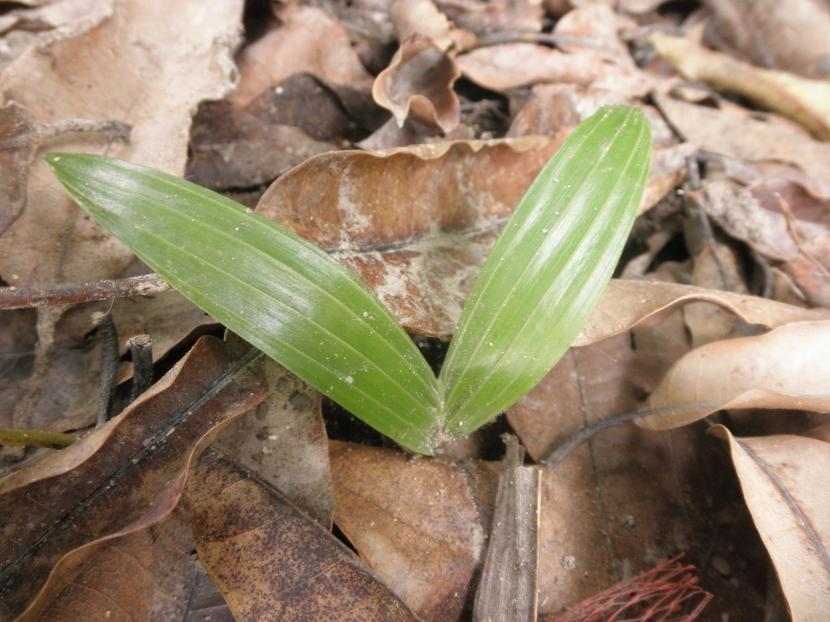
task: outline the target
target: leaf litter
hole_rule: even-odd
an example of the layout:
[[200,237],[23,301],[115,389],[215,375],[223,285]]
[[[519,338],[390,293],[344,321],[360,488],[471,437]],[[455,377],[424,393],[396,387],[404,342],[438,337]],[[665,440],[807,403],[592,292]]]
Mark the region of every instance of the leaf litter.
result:
[[[328,440],[322,397],[273,363],[257,363],[179,427],[164,427],[172,414],[248,351],[240,342],[198,336],[219,330],[177,293],[0,313],[0,425],[77,432],[81,439],[65,450],[5,450],[4,618],[31,619],[192,619],[199,614],[247,619],[483,619],[473,604],[535,580],[540,619],[599,620],[611,594],[643,600],[656,592],[681,605],[666,620],[816,619],[829,609],[826,554],[827,505],[820,494],[828,408],[822,355],[830,302],[828,203],[826,6],[807,0],[721,3],[465,1],[228,3],[220,9],[181,3],[64,0],[52,3],[26,2],[0,11],[0,280],[15,289],[129,276],[148,270],[65,199],[39,159],[46,147],[105,153],[167,170],[228,194],[318,244],[356,272],[430,353],[451,337],[467,294],[500,228],[539,169],[578,123],[608,102],[639,106],[651,120],[655,155],[647,195],[615,278],[569,353],[533,391],[454,456],[414,460],[399,450]],[[509,425],[527,450],[527,463],[514,468],[541,477],[536,576],[481,582],[484,560],[520,534],[495,530],[500,434]],[[150,335],[158,381],[144,397],[101,428],[91,429],[101,398],[102,336],[89,317],[110,310],[118,333],[117,398],[125,402],[133,369],[126,342],[139,333]],[[687,553],[689,579],[661,579],[679,551]],[[157,438],[160,429],[174,431],[147,456],[140,439]]]

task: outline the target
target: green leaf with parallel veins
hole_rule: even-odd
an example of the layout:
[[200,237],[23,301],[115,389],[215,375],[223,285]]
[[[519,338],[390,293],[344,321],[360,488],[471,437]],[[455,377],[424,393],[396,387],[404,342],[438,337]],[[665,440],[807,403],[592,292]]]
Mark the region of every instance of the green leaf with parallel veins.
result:
[[465,435],[484,424],[532,389],[564,353],[590,316],[610,278],[637,214],[650,168],[651,142],[649,120],[637,109],[618,106],[604,108],[580,125],[548,163],[522,199],[486,261],[465,306],[438,381],[443,394],[442,426],[447,436]]
[[432,453],[439,405],[436,379],[420,352],[386,308],[350,271],[313,245],[225,197],[165,173],[121,161],[92,155],[54,153],[45,157],[70,195],[101,225],[129,246],[145,263],[207,313],[379,431],[413,451]]

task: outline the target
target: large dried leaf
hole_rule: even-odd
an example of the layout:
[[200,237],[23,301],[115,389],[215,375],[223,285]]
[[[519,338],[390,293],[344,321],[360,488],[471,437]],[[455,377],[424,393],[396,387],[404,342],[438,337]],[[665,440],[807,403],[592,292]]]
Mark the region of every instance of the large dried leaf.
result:
[[[474,280],[495,239],[499,226],[509,215],[536,174],[564,139],[564,132],[550,138],[526,138],[492,141],[469,141],[416,146],[378,154],[351,151],[318,155],[277,180],[261,199],[256,210],[324,248],[360,275],[409,332],[449,339]],[[769,325],[824,316],[819,312],[811,312],[767,300],[677,285],[614,280],[575,344],[585,344],[628,329],[631,325],[665,308],[694,299],[708,299],[735,309],[747,322]],[[654,178],[646,185],[646,194],[653,194],[662,181]]]
[[651,143],[649,123],[643,114],[633,108],[606,107],[579,126],[528,189],[485,262],[465,306],[440,373],[445,430],[452,434],[469,434],[528,392],[565,352],[589,318],[610,279],[641,202],[651,163]]
[[754,161],[772,160],[794,163],[810,176],[817,180],[830,179],[830,145],[817,141],[794,127],[752,118],[732,112],[691,104],[663,95],[655,95],[655,100],[670,122],[684,137],[704,150],[736,158]]
[[256,210],[329,251],[358,274],[376,293],[406,329],[423,334],[449,337],[477,272],[494,240],[497,227],[506,220],[528,186],[565,137],[560,135],[549,138],[542,137],[489,141],[468,141],[416,146],[378,154],[353,151],[326,154],[313,158],[277,180],[260,200]]
[[732,457],[748,508],[773,562],[793,620],[801,622],[819,622],[825,620],[830,609],[830,498],[825,482],[830,463],[830,443],[798,436],[780,435],[752,438],[736,438],[727,429],[720,426],[714,431],[728,441]]
[[693,350],[674,365],[651,395],[647,403],[648,408],[672,408],[671,413],[652,415],[638,421],[641,426],[653,429],[668,429],[689,423],[721,409],[754,408],[806,410],[830,413],[830,372],[823,362],[825,349],[830,347],[830,320],[810,322],[798,322],[782,326],[762,335],[718,341]]
[[[122,414],[72,445],[0,481],[0,498],[7,510],[2,517],[4,539],[0,548],[3,614],[7,617],[21,611],[52,572],[41,593],[46,601],[62,591],[85,556],[107,545],[111,539],[141,531],[161,521],[174,509],[184,484],[188,463],[217,427],[256,406],[265,397],[262,382],[243,369],[245,360],[235,362],[215,339],[204,337],[174,369]],[[32,605],[35,610],[43,604],[39,602]]]
[[672,37],[656,32],[650,35],[649,40],[661,55],[669,59],[687,79],[707,82],[716,88],[742,95],[768,109],[779,112],[804,126],[818,138],[826,140],[830,137],[830,83],[822,80],[811,80],[788,73],[763,69],[746,64],[724,54],[713,52],[682,38]]
[[401,601],[367,571],[351,551],[279,493],[229,462],[218,452],[208,450],[197,465],[187,489],[187,502],[193,513],[193,525],[197,551],[203,564],[225,597],[235,618],[241,622],[301,620],[412,621],[417,620]]
[[814,78],[824,78],[830,75],[830,41],[826,35],[830,30],[830,12],[826,3],[816,0],[706,0],[705,5],[711,16],[707,22],[707,39],[711,39],[717,46],[747,57],[753,63],[767,67],[786,70]]
[[456,462],[443,458],[410,460],[402,453],[346,443],[331,442],[332,471],[336,496],[335,523],[349,539],[375,574],[383,581],[421,618],[438,622],[458,620],[466,602],[471,599],[474,587],[471,583],[484,552],[496,490],[497,472],[487,464]]
[[434,448],[439,400],[435,377],[418,350],[388,311],[351,272],[315,246],[223,196],[159,171],[112,159],[74,154],[49,154],[48,160],[72,197],[100,223],[134,249],[145,262],[203,310],[375,428],[412,450],[431,454]]
[[26,109],[14,102],[10,102],[0,108],[0,169],[4,172],[0,181],[0,235],[17,219],[25,206],[28,171],[40,142],[37,127],[31,115]]

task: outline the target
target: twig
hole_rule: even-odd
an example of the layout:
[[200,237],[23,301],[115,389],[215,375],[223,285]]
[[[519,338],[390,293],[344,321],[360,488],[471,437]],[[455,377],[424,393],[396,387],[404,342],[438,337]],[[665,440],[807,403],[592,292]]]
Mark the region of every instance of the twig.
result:
[[39,138],[44,141],[70,133],[99,133],[107,135],[116,140],[128,141],[132,127],[130,124],[108,119],[90,119],[77,118],[73,119],[64,119],[51,124],[44,125],[39,128]]
[[100,426],[110,419],[115,390],[119,355],[119,347],[117,330],[110,313],[97,312],[92,314],[93,324],[97,327],[101,337],[101,353],[100,404],[97,425]]
[[128,339],[127,344],[130,350],[133,369],[132,387],[130,398],[130,404],[134,401],[152,385],[153,379],[153,371],[152,342],[148,334],[139,334]]
[[648,416],[670,414],[683,411],[702,409],[710,409],[717,410],[722,403],[721,401],[712,401],[687,404],[676,406],[647,409],[622,414],[605,419],[584,428],[575,433],[566,441],[555,450],[542,463],[552,469],[560,463],[578,447],[589,440],[596,434],[607,429]]
[[0,428],[0,445],[23,447],[32,447],[61,448],[66,447],[74,443],[77,439],[74,435],[57,432],[52,432],[36,430],[16,428]]
[[171,288],[155,273],[121,279],[93,281],[80,283],[64,283],[40,287],[22,288],[13,286],[0,288],[0,310],[27,308],[36,308],[64,304],[71,304],[137,296],[149,296],[166,291]]

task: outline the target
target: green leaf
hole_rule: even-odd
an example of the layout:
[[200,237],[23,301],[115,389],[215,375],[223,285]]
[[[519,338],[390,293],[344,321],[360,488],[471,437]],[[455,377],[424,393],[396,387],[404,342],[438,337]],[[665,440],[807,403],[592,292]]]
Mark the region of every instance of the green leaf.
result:
[[171,175],[121,161],[91,155],[54,153],[45,157],[70,195],[100,224],[129,246],[145,263],[207,313],[379,431],[413,451],[432,453],[439,403],[436,379],[420,352],[393,317],[360,280],[320,249],[229,199]]
[[651,142],[649,120],[637,109],[616,106],[604,108],[580,125],[544,168],[521,201],[485,263],[463,311],[439,379],[444,403],[442,423],[447,436],[468,434],[498,414],[531,390],[563,355],[589,317],[610,278],[621,253],[641,201],[650,166]]

